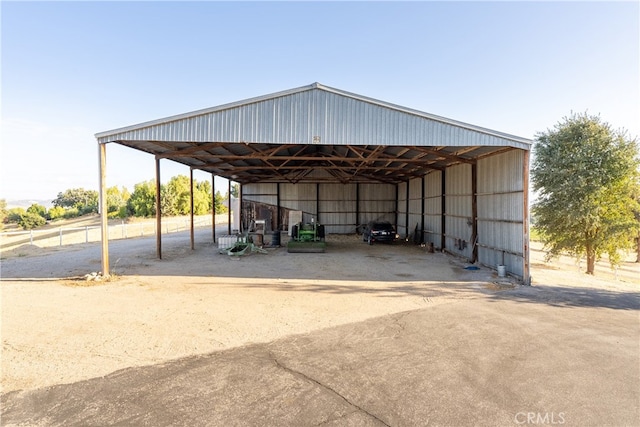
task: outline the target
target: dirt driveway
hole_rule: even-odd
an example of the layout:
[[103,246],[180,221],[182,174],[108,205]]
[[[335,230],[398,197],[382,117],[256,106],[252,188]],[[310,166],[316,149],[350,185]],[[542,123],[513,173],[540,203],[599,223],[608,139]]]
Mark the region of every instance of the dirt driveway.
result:
[[[153,239],[111,242],[112,270],[118,279],[107,283],[48,279],[78,276],[100,269],[99,245],[80,245],[68,249],[40,251],[31,247],[2,260],[2,393],[14,409],[37,389],[58,384],[70,384],[101,377],[126,368],[133,369],[165,363],[176,363],[188,356],[217,354],[221,351],[254,346],[285,345],[284,358],[302,337],[313,342],[313,354],[318,354],[324,332],[355,327],[346,332],[357,346],[357,336],[393,346],[393,334],[367,335],[366,322],[381,322],[384,329],[400,327],[394,319],[407,313],[433,337],[450,340],[441,333],[468,325],[495,325],[495,331],[474,336],[473,328],[460,330],[462,338],[470,343],[468,361],[471,354],[493,351],[496,345],[505,345],[506,352],[495,362],[505,365],[489,375],[497,382],[499,369],[514,373],[519,371],[518,364],[509,360],[509,352],[532,370],[547,359],[535,353],[545,340],[534,334],[537,322],[546,325],[537,332],[558,334],[552,341],[559,346],[561,337],[582,340],[570,328],[571,322],[598,322],[598,328],[584,329],[588,342],[574,345],[594,348],[576,365],[586,369],[591,363],[613,363],[619,372],[615,375],[598,370],[578,382],[618,380],[632,376],[619,384],[628,396],[616,401],[631,405],[624,417],[638,414],[638,317],[638,270],[629,264],[631,282],[588,277],[543,262],[541,253],[534,251],[534,287],[521,287],[497,278],[492,269],[466,270],[464,262],[448,255],[427,253],[422,247],[408,246],[363,245],[356,236],[334,236],[326,254],[287,254],[285,249],[271,249],[268,254],[253,254],[238,260],[219,254],[215,245],[207,242],[210,231],[198,231],[196,251],[189,250],[188,235],[181,233],[164,238],[164,259],[156,260]],[[568,324],[559,310],[550,315],[541,310],[573,306]],[[396,408],[398,424],[420,420]],[[457,344],[450,347],[454,354],[440,353],[439,363],[464,350]],[[513,408],[503,411],[501,420],[514,420]],[[400,358],[411,373],[409,353]],[[235,409],[230,402],[226,420],[232,420]],[[527,347],[527,352],[514,351],[513,343]],[[530,393],[544,395],[544,383]],[[504,329],[512,320],[510,312],[519,327]],[[521,381],[536,375],[520,372]],[[501,337],[496,344],[497,333],[522,335]],[[461,377],[452,386],[465,387]],[[531,410],[542,411],[542,406],[530,404]],[[466,423],[474,418],[451,418]],[[602,347],[610,339],[615,348]],[[89,417],[77,422],[92,425]],[[522,410],[527,411],[525,400],[520,399]],[[574,412],[573,420],[584,420]],[[36,408],[23,407],[27,414]],[[533,312],[525,316],[524,307]]]

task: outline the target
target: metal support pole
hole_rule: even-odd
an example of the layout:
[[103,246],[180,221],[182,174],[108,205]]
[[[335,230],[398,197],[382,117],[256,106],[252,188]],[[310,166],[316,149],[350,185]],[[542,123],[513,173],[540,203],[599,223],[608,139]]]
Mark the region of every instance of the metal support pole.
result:
[[446,168],[441,171],[441,248],[443,251],[446,247]]
[[243,231],[243,226],[245,218],[244,218],[242,202],[242,198],[243,188],[242,184],[240,184],[239,189],[238,199],[239,213],[238,218],[239,216],[239,224],[238,229],[241,234]]
[[99,198],[101,222],[101,232],[102,272],[103,276],[110,276],[109,266],[108,228],[106,178],[106,144],[99,143],[99,168],[100,172],[99,177],[99,185],[100,189],[99,194]]
[[215,204],[216,200],[215,193],[215,176],[216,175],[212,174],[212,238],[214,243],[215,243],[216,237],[216,208]]
[[406,193],[405,206],[405,220],[406,228],[405,239],[409,239],[410,234],[409,219],[409,209],[410,205],[409,201],[410,195],[410,181],[406,180],[406,190],[405,195]]
[[162,260],[162,244],[161,240],[162,230],[162,222],[161,217],[162,213],[161,206],[161,196],[160,173],[160,159],[157,155],[155,159],[156,173],[156,235],[157,257]]
[[426,175],[421,178],[421,227],[420,244],[425,243],[425,231],[424,233],[425,225],[425,195],[426,189],[425,191],[426,184],[425,186]]
[[[399,184],[396,184],[395,189],[395,219],[396,229],[398,229],[399,211]],[[398,232],[399,234],[399,229]]]
[[530,266],[530,251],[529,212],[529,171],[530,153],[528,150],[524,150],[523,155],[523,230],[523,283],[526,285],[531,285]]
[[276,225],[277,229],[278,232],[282,230],[281,213],[281,198],[280,183],[277,183],[276,186],[277,193],[276,196],[277,203],[276,212],[277,217],[276,221]]
[[316,203],[315,212],[316,220],[315,218],[316,223],[320,223],[319,213],[320,205],[320,200],[319,202],[320,196],[320,184],[318,183],[316,183]]
[[228,180],[228,235],[231,235],[231,224],[232,220],[231,211],[231,191],[232,185],[230,180]]
[[355,214],[356,218],[355,219],[356,230],[357,232],[359,225],[360,227],[360,187],[359,183],[356,183],[356,210]]
[[195,250],[194,224],[194,185],[193,172],[193,168],[190,168],[190,220],[191,224],[190,225],[190,232],[191,250]]
[[478,247],[477,243],[478,237],[478,206],[477,195],[478,191],[477,189],[478,185],[477,180],[477,163],[474,162],[471,166],[471,181],[472,197],[472,233],[471,238],[472,252],[470,262],[472,264],[476,262],[478,258]]

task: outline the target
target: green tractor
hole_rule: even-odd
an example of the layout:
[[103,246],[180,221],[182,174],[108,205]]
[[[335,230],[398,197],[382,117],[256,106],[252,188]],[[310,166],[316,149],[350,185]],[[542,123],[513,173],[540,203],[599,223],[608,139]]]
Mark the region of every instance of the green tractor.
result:
[[305,223],[301,222],[293,226],[292,229],[291,238],[287,246],[287,251],[290,253],[321,253],[325,252],[326,245],[325,240],[325,227],[312,220],[312,223]]

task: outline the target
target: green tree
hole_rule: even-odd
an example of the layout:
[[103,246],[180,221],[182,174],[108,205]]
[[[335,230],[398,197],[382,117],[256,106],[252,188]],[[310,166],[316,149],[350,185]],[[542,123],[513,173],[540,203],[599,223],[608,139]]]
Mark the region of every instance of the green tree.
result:
[[232,184],[231,189],[231,196],[234,198],[239,198],[240,188],[239,184],[235,183],[236,184]]
[[128,200],[127,207],[130,214],[137,217],[150,217],[155,215],[155,180],[151,180],[135,184],[134,190]]
[[107,203],[107,210],[108,214],[113,214],[114,216],[118,216],[120,212],[122,207],[126,207],[130,195],[125,187],[119,188],[117,186],[113,186],[106,189]]
[[6,223],[8,213],[6,208],[7,206],[6,199],[0,199],[0,228],[1,230],[4,226],[5,221]]
[[89,213],[98,213],[99,194],[97,191],[91,190],[86,190],[83,188],[76,188],[74,189],[69,189],[64,192],[58,193],[57,198],[53,200],[54,206],[58,206],[66,208],[76,208],[81,215]]
[[590,116],[586,113],[573,115],[556,124],[555,128],[538,134],[534,148],[534,159],[531,172],[534,190],[538,191],[539,197],[532,209],[550,257],[565,253],[578,257],[587,256],[587,274],[594,274],[596,260],[606,253],[614,266],[621,261],[620,252],[631,248],[638,231],[638,222],[633,215],[639,204],[633,195],[638,183],[639,154],[637,140],[629,140],[624,131],[614,131],[609,124],[601,122],[599,116]]
[[212,207],[213,203],[212,198],[212,189],[210,181],[204,181],[200,182],[194,181],[194,213],[198,215],[203,215],[212,212]]
[[7,215],[6,222],[11,223],[18,223],[23,215],[26,215],[26,211],[24,208],[20,207],[15,207],[17,208],[12,208],[7,211]]
[[179,214],[178,208],[177,195],[172,188],[167,186],[168,185],[161,185],[160,198],[161,204],[162,216],[174,216]]
[[28,208],[26,212],[34,214],[39,215],[44,218],[47,219],[47,210],[45,206],[35,203]]
[[222,195],[220,191],[217,191],[215,195],[215,212],[216,214],[220,214],[227,213],[228,209],[226,205],[225,206],[226,198],[226,197]]
[[46,219],[37,213],[27,212],[23,215],[22,215],[18,223],[24,230],[29,230],[43,225],[46,223]]
[[171,196],[172,205],[171,214],[168,207],[166,214],[169,215],[184,215],[190,213],[190,181],[188,177],[184,175],[179,175],[171,178],[167,185],[167,191]]

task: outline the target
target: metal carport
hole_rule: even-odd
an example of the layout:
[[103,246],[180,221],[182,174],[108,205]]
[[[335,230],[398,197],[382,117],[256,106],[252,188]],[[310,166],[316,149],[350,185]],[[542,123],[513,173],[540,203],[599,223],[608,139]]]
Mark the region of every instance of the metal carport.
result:
[[[269,195],[273,193],[273,185],[289,189],[308,184],[316,184],[316,206],[322,194],[333,193],[341,186],[353,189],[341,192],[347,196],[359,193],[360,186],[377,184],[394,189],[395,215],[399,229],[408,235],[412,224],[420,225],[421,240],[434,243],[439,248],[493,267],[503,261],[510,273],[529,284],[528,175],[531,140],[445,118],[314,83],[306,86],[96,134],[100,156],[100,206],[106,206],[106,144],[116,143],[152,154],[156,159],[156,185],[159,194],[160,159],[169,159],[190,167],[191,171],[200,170],[238,182],[245,188],[251,188],[254,196],[267,186]],[[101,209],[103,234],[103,275],[109,272],[106,209]],[[158,233],[158,253],[160,257],[160,233]],[[162,215],[156,215],[159,229]]]

